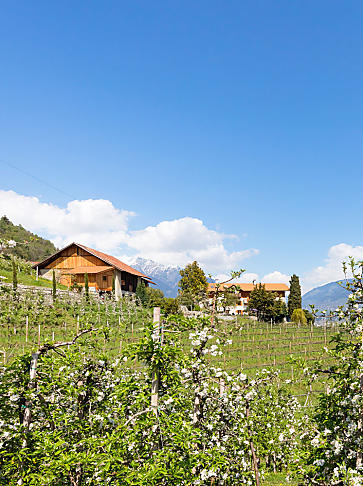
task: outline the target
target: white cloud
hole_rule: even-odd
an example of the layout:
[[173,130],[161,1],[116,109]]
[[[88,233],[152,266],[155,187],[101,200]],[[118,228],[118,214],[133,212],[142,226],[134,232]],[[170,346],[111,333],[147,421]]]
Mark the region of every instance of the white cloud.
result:
[[55,245],[61,247],[73,241],[99,247],[107,251],[115,250],[121,242],[125,239],[129,217],[133,215],[131,211],[120,210],[114,207],[110,201],[102,199],[96,200],[90,199],[81,201],[77,200],[69,202],[64,209],[50,203],[41,202],[37,197],[24,196],[11,191],[0,190],[0,215],[5,215],[15,224],[22,224],[25,228],[37,233],[45,234],[53,241]]
[[308,272],[302,277],[304,293],[305,292],[317,286],[320,286],[330,282],[339,280],[344,278],[344,274],[342,268],[342,262],[347,260],[351,256],[357,260],[363,260],[363,246],[354,246],[345,243],[340,243],[329,248],[328,255],[323,265],[319,266]]
[[162,222],[154,226],[150,226],[142,230],[132,232],[128,240],[128,245],[139,252],[143,257],[152,259],[166,264],[183,266],[189,262],[196,260],[206,269],[210,272],[228,269],[236,269],[244,259],[258,253],[256,249],[228,252],[224,245],[224,239],[235,237],[232,235],[226,235],[207,228],[199,218],[185,217],[175,220]]
[[290,277],[289,275],[284,274],[279,271],[276,270],[266,275],[262,278],[262,283],[284,283],[288,285],[289,285]]
[[0,216],[5,215],[16,224],[22,224],[25,228],[50,238],[60,248],[73,240],[121,257],[121,252],[149,258],[167,265],[184,265],[196,259],[206,271],[212,273],[240,268],[242,260],[258,253],[257,249],[249,249],[237,251],[228,251],[224,244],[226,239],[237,238],[233,235],[226,235],[207,228],[200,219],[188,217],[167,221],[135,231],[129,231],[128,226],[129,219],[134,213],[116,208],[110,201],[102,199],[75,200],[68,203],[64,209],[50,203],[41,202],[37,197],[24,196],[11,191],[0,191]]
[[[266,275],[260,279],[260,276],[256,273],[247,272],[243,273],[240,277],[231,282],[236,282],[243,283],[241,282],[252,283],[254,281],[257,283],[284,283],[289,285],[290,276],[284,274],[276,270]],[[215,280],[220,282],[229,279],[229,275],[221,273],[215,276]]]
[[[255,280],[257,282],[259,278],[258,274],[254,273],[246,272],[244,272],[240,277],[235,279],[230,282],[235,283],[251,283]],[[230,277],[231,276],[223,273],[219,274],[218,274],[213,277],[217,282],[221,282],[229,280]]]

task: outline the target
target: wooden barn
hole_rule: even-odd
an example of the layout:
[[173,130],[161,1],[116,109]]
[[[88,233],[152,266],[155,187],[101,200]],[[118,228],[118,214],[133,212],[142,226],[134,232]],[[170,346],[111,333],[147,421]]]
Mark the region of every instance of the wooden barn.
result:
[[37,275],[51,280],[54,271],[58,282],[69,287],[74,283],[84,287],[86,272],[88,275],[89,287],[90,291],[95,291],[112,292],[113,279],[115,279],[115,296],[120,298],[123,293],[135,293],[138,283],[143,280],[146,286],[152,283],[150,278],[140,272],[117,259],[109,255],[77,243],[72,243],[43,261],[35,263],[32,267],[37,269]]

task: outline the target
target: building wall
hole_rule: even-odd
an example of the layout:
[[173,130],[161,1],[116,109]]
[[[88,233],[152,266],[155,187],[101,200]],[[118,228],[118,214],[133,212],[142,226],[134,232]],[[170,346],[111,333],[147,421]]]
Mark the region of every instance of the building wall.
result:
[[76,268],[82,266],[104,266],[107,264],[98,258],[90,254],[84,250],[74,245],[64,250],[56,259],[51,262],[47,264],[46,268],[49,269],[57,268],[58,269],[71,269]]
[[[228,308],[229,313],[234,314],[242,314],[246,312],[247,308],[248,302],[250,298],[251,291],[241,290],[238,291],[239,297],[239,301],[237,305],[236,306],[232,306]],[[270,291],[276,294],[278,299],[285,301],[285,291]],[[210,292],[209,295],[210,303],[212,303],[214,292]]]
[[[52,279],[53,271],[54,270],[58,282],[67,286],[71,286],[72,281],[80,285],[84,286],[84,274],[78,274],[72,275],[68,273],[69,270],[81,267],[88,267],[93,268],[96,266],[108,266],[105,262],[73,244],[72,246],[64,250],[53,260],[47,264],[45,268],[39,268],[39,275],[50,280]],[[112,289],[113,270],[109,270],[104,272],[96,274],[94,273],[88,273],[89,287],[98,290],[111,291]]]
[[[74,245],[64,250],[53,260],[47,264],[45,268],[39,268],[39,275],[52,281],[53,270],[55,271],[56,277],[58,282],[69,287],[73,281],[80,285],[84,286],[84,274],[80,274],[70,275],[68,271],[80,267],[88,267],[93,268],[96,266],[107,266],[107,263],[97,257],[90,254],[85,250]],[[112,281],[115,276],[115,292],[118,284],[120,287],[120,296],[122,291],[131,292],[135,292],[138,284],[141,278],[129,273],[120,271],[115,269],[106,271],[101,273],[88,273],[89,287],[97,290],[112,291]]]

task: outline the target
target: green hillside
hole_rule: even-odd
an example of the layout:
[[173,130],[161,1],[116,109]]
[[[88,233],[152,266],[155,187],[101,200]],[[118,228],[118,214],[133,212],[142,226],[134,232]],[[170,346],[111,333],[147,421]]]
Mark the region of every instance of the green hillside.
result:
[[14,225],[6,216],[0,217],[0,239],[9,240],[13,240],[17,242],[17,245],[13,248],[5,250],[7,254],[11,254],[28,261],[40,261],[51,255],[57,251],[57,249],[52,242],[36,235],[25,229],[20,225]]
[[[27,286],[45,287],[52,288],[52,281],[44,278],[39,277],[37,281],[34,271],[27,273],[23,271],[19,271],[17,274],[17,280],[18,284],[29,285]],[[1,280],[5,283],[12,283],[13,279],[12,275],[12,271],[4,268],[2,259],[0,259],[0,272]],[[57,288],[62,289],[67,289],[67,287],[63,285],[57,283]]]

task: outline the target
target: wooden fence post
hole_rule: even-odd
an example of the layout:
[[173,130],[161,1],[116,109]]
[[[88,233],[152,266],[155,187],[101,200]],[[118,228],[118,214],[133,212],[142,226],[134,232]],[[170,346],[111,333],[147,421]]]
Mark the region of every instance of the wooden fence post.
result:
[[223,378],[221,376],[219,383],[219,387],[220,397],[224,397],[223,396],[225,392],[225,382]]
[[[28,444],[28,440],[27,433],[30,427],[32,419],[31,406],[32,405],[30,400],[25,401],[25,406],[23,418],[23,425],[25,429],[25,433],[22,444],[22,449],[26,448]],[[28,388],[29,390],[33,389],[36,385],[35,378],[36,380],[36,372],[38,361],[39,356],[39,352],[37,352],[32,354],[32,356],[29,373],[30,377],[29,378]],[[21,464],[21,476],[17,482],[19,486],[24,484],[23,473],[24,475],[23,466]],[[39,327],[40,330],[40,324]]]
[[[361,437],[363,434],[363,409],[361,406],[357,425],[358,432]],[[363,463],[363,454],[361,449],[360,449],[357,454],[356,461],[356,467],[357,469],[361,468],[361,467]],[[363,375],[362,371],[359,378],[360,388],[360,393],[363,394]],[[361,345],[363,348],[363,334],[362,337]]]
[[260,479],[259,474],[258,463],[255,451],[253,440],[251,427],[249,422],[250,412],[249,403],[247,400],[246,414],[247,424],[250,446],[252,456],[252,460],[254,468],[256,484],[256,486],[260,486]]
[[[159,381],[159,370],[155,367],[152,373],[152,377],[151,400],[151,407],[153,411],[157,416],[158,412],[158,403]],[[155,341],[159,341],[160,335],[160,307],[154,307],[153,312],[153,322],[154,326],[153,329],[153,333]]]

